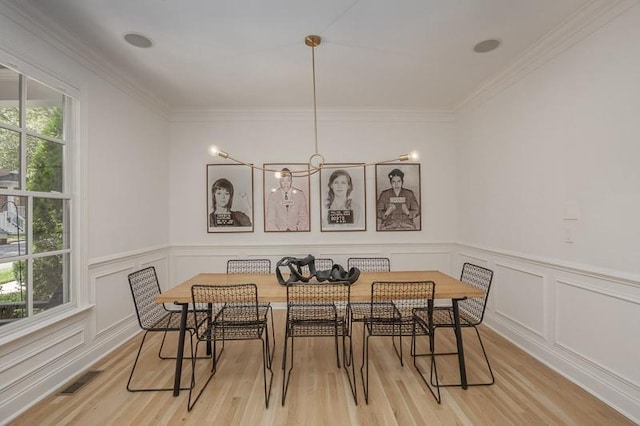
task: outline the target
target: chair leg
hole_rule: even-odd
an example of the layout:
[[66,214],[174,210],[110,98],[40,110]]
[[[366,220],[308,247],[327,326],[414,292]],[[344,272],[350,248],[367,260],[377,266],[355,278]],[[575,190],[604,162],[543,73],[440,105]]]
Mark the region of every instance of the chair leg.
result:
[[404,366],[403,362],[402,347],[402,325],[399,326],[400,328],[398,335],[399,337],[399,345],[397,346],[395,342],[395,324],[393,324],[392,329],[392,341],[394,349],[400,361],[401,366]]
[[[268,329],[265,328],[265,338],[261,339],[262,345],[263,369],[263,376],[265,399],[265,405],[268,409],[270,399],[273,380],[274,375],[272,369],[271,362],[271,358],[269,344],[269,335]],[[270,375],[269,383],[267,387],[267,370],[269,371]]]
[[[355,364],[353,360],[353,344],[351,335],[347,335],[348,329],[345,327],[343,330],[342,343],[343,341],[343,365],[348,378],[351,390],[355,405],[357,405],[357,386],[355,368]],[[349,357],[346,356],[346,341],[347,337],[349,340]],[[351,367],[351,374],[349,371],[349,367]]]
[[[412,342],[411,342],[413,357],[413,364],[420,377],[436,400],[439,405],[441,402],[440,386],[437,371],[436,358],[433,350],[435,346],[434,336],[432,328],[414,319],[412,327]],[[416,324],[421,328],[424,333],[428,334],[429,341],[430,353],[417,353],[416,344],[417,337],[416,330]],[[424,373],[420,369],[417,362],[417,357],[421,357],[424,356],[430,356],[430,379],[428,380],[424,377]],[[432,383],[435,378],[435,384]],[[436,390],[434,391],[434,386]]]
[[363,326],[362,349],[362,363],[360,371],[363,384],[363,391],[366,405],[368,405],[368,391],[369,377],[368,354],[368,340],[370,336],[366,332],[366,322]]
[[[222,339],[213,338],[212,359],[212,370],[214,374],[217,369],[217,365],[223,353],[225,344],[225,340],[224,335],[223,335]],[[220,339],[221,343],[222,341],[221,346],[219,353],[217,350],[218,343],[217,343]]]
[[[130,374],[127,384],[127,390],[130,392],[137,392],[160,391],[173,391],[173,388],[135,388],[131,386],[132,381],[135,370],[144,344],[149,331],[145,331],[141,342],[133,365]],[[184,390],[191,389],[191,387],[181,387],[180,390]],[[193,347],[191,347],[192,355],[193,357]]]
[[[472,326],[474,329],[481,347],[491,380],[486,382],[467,383],[467,386],[489,386],[495,384],[495,378],[482,340],[478,330],[476,326]],[[442,383],[438,386],[445,387],[452,387],[461,386],[461,382],[455,382],[453,383]],[[435,356],[455,355],[459,354],[455,351],[451,352],[443,352],[437,353],[434,351]]]
[[[189,389],[188,404],[187,410],[191,411],[210,382],[215,374],[215,368],[213,368],[209,376],[201,389],[193,400],[192,399],[193,390],[195,389],[195,378],[196,364],[197,358],[192,356],[192,379],[191,381],[192,385]],[[196,352],[197,354],[199,344],[203,341],[199,341],[196,345]],[[211,355],[215,359],[215,348]],[[214,342],[214,349],[215,347],[215,340]]]
[[[171,359],[171,357],[163,357],[162,355],[162,351],[167,334],[167,331],[164,331],[163,336],[160,347],[158,353],[158,357],[161,359]],[[175,360],[175,357],[174,358]]]
[[[283,362],[282,366],[283,374],[283,381],[282,396],[281,405],[284,406],[285,402],[292,370],[293,369],[294,355],[294,337],[292,331],[291,334],[288,328],[285,335],[285,341],[283,355]],[[287,345],[289,337],[291,339],[290,354],[288,354],[287,349]],[[290,355],[291,361],[291,365],[287,371],[287,360]]]
[[267,366],[270,370],[272,367],[273,355],[272,348],[272,346],[274,350],[276,348],[274,347],[275,343],[276,342],[271,340],[269,334],[270,334],[268,321],[265,321],[265,323],[264,338],[267,350],[267,355],[266,359],[267,363]]
[[[174,356],[166,356],[162,355],[163,346],[168,332],[166,330],[163,334],[163,338],[158,352],[158,357],[163,360],[174,360],[178,357]],[[204,356],[197,357],[200,359],[207,359],[210,357],[206,355]],[[192,339],[190,343],[193,348],[193,343]],[[190,359],[190,357],[185,357],[182,359]],[[197,354],[194,355],[197,356]]]
[[269,305],[268,309],[270,313],[271,324],[270,328],[268,322],[266,323],[267,333],[267,340],[269,343],[268,334],[269,327],[271,331],[271,340],[270,338],[271,346],[269,352],[269,366],[271,369],[271,365],[274,357],[276,342],[275,337],[275,332],[273,316],[273,309]]
[[[164,331],[160,347],[158,353],[158,357],[161,359],[176,359],[176,357],[163,357],[162,354],[162,350],[166,339],[167,333],[167,331]],[[175,314],[171,313],[170,313],[166,320],[166,326],[169,326],[170,323],[173,315]]]
[[489,382],[480,383],[474,384],[468,384],[472,386],[476,385],[480,386],[485,385],[492,385],[495,383],[495,379],[485,348],[478,329],[474,325],[474,329],[477,335],[487,366],[491,377],[491,381]]
[[[338,329],[338,324],[336,324],[334,330],[334,339],[336,355],[337,368],[341,367],[340,361],[338,337],[339,334]],[[343,337],[344,339],[344,334]]]

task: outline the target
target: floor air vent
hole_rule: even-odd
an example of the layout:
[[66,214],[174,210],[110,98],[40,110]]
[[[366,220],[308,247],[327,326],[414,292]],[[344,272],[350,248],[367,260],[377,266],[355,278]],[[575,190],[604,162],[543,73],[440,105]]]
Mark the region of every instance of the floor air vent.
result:
[[97,371],[89,371],[72,383],[67,387],[61,391],[61,394],[66,395],[74,394],[78,390],[102,372],[101,370]]

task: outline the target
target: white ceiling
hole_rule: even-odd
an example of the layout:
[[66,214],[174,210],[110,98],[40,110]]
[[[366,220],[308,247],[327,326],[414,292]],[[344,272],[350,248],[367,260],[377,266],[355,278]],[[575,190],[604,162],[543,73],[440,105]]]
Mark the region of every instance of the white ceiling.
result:
[[[543,37],[588,4],[589,0],[212,0],[23,0],[21,4],[37,9],[52,27],[63,28],[65,32],[88,47],[101,59],[118,68],[145,90],[150,91],[173,108],[207,107],[215,108],[264,107],[310,107],[312,99],[311,49],[304,44],[305,35],[318,34],[324,39],[316,51],[317,99],[319,107],[348,107],[453,110],[489,79],[505,69]],[[129,46],[121,36],[129,31],[148,35],[155,44],[150,50]],[[475,43],[495,37],[503,44],[493,52],[478,55],[472,50]]]

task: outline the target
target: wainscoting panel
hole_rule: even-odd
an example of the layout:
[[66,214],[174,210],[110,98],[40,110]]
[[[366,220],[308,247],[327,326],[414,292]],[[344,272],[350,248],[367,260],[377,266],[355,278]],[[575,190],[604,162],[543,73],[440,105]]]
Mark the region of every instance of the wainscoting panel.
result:
[[542,338],[544,334],[543,299],[543,290],[544,276],[527,270],[510,265],[496,263],[496,268],[494,272],[494,280],[492,286],[492,293],[495,313],[500,315]]
[[600,289],[594,289],[587,285],[557,280],[555,293],[557,310],[555,314],[556,334],[556,345],[615,375],[620,380],[625,381],[640,390],[640,364],[637,356],[629,356],[633,353],[638,354],[637,350],[640,343],[640,301],[635,299],[608,295]]
[[99,337],[105,330],[110,329],[117,322],[125,318],[135,320],[135,313],[131,294],[128,283],[127,275],[136,270],[136,265],[128,263],[112,269],[97,272],[91,275],[91,277],[95,290],[95,316],[96,336]]

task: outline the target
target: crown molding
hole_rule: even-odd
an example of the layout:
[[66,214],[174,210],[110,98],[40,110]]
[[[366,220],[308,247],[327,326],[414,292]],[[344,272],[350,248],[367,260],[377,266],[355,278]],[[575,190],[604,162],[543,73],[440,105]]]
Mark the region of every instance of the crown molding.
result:
[[[191,122],[240,121],[275,121],[284,120],[289,121],[294,120],[309,121],[313,119],[313,109],[306,108],[247,108],[225,109],[178,109],[171,111],[170,122]],[[316,113],[319,121],[336,121],[340,122],[353,121],[400,122],[452,122],[456,118],[452,111],[426,110],[376,109],[372,108],[324,108]]]
[[[64,28],[49,19],[36,8],[19,0],[2,0],[0,13],[46,44],[60,52],[64,55],[102,78],[124,93],[138,100],[166,118],[169,114],[169,105],[149,90],[142,87],[135,81],[101,58],[83,43],[75,38]],[[10,52],[15,56],[27,59],[30,64],[42,69],[37,58],[29,57],[28,52]]]
[[[29,62],[29,58],[25,61],[19,58],[25,56],[7,46],[0,46],[0,61],[8,68],[14,71],[25,75],[30,78],[37,80],[49,86],[70,97],[80,99],[80,89],[72,85],[72,83],[64,80],[64,78],[52,71],[39,66],[33,61]],[[0,78],[0,80],[8,81],[16,77],[7,75],[5,78]]]
[[520,55],[517,60],[499,74],[487,81],[474,92],[460,103],[454,107],[453,111],[458,112],[465,109],[476,107],[486,102],[535,70],[553,59],[605,25],[630,8],[639,4],[638,0],[593,0],[580,10],[575,13],[553,30],[543,37],[534,45]]

